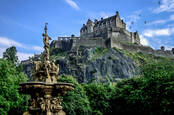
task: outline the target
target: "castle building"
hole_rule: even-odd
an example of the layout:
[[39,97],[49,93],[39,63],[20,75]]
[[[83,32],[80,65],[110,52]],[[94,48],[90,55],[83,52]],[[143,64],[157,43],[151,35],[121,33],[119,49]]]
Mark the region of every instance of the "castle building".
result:
[[118,10],[115,15],[107,18],[105,19],[101,18],[99,21],[95,19],[94,22],[91,20],[89,18],[86,24],[83,24],[82,28],[80,30],[80,37],[76,37],[73,35],[70,37],[58,37],[58,40],[53,40],[51,44],[51,46],[55,46],[53,47],[58,48],[65,50],[70,50],[75,49],[81,46],[92,48],[93,47],[111,48],[115,47],[118,48],[122,48],[121,45],[122,43],[127,42],[125,43],[130,43],[138,45],[142,45],[140,44],[140,40],[138,32],[129,32],[126,28],[126,23],[120,18],[119,14]]
[[[70,53],[73,53],[78,55],[80,50],[79,47],[92,48],[97,48],[95,47],[102,48],[117,48],[126,50],[132,52],[140,52],[144,54],[150,54],[156,56],[160,56],[174,58],[174,48],[171,49],[173,50],[165,50],[165,48],[163,45],[160,50],[155,50],[152,48],[148,46],[144,46],[140,44],[140,40],[138,32],[130,32],[126,29],[126,25],[124,21],[120,18],[119,13],[118,11],[114,16],[109,17],[105,19],[101,18],[101,20],[94,20],[94,23],[92,20],[88,19],[87,23],[83,25],[81,29],[80,30],[80,35],[81,36],[77,37],[73,35],[69,37],[58,37],[58,40],[53,40],[50,45],[50,47],[62,49],[64,51],[70,51]],[[31,74],[33,64],[31,60],[37,60],[39,55],[35,55],[34,57],[29,59],[30,60],[25,60],[21,62],[26,73],[30,76]]]

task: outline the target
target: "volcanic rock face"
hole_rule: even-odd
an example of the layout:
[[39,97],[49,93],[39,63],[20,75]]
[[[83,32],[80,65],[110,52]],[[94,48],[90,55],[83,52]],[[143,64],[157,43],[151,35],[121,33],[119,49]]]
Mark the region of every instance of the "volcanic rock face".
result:
[[[105,48],[90,48],[80,47],[79,49],[75,51],[65,52],[58,50],[60,49],[55,49],[50,52],[51,58],[51,59],[55,59],[57,64],[59,64],[60,68],[60,70],[59,75],[63,74],[70,75],[74,76],[81,84],[83,82],[88,83],[94,81],[94,80],[100,82],[112,81],[116,81],[120,79],[129,78],[139,74],[139,70],[135,63],[134,64],[134,60],[127,56],[119,50],[112,48],[107,49]],[[27,69],[27,74],[29,68],[32,68],[31,64],[26,64],[22,66],[24,67],[24,73]]]
[[60,74],[67,74],[76,77],[79,82],[84,82],[88,83],[92,81],[92,80],[96,80],[101,82],[112,81],[116,81],[119,79],[128,78],[132,77],[137,74],[139,74],[139,70],[138,69],[134,63],[134,61],[130,58],[126,56],[121,52],[119,50],[111,49],[102,49],[98,48],[84,49],[86,48],[73,52],[69,52],[69,53],[65,58],[64,60],[58,59],[57,58],[57,63],[61,64],[60,65]]

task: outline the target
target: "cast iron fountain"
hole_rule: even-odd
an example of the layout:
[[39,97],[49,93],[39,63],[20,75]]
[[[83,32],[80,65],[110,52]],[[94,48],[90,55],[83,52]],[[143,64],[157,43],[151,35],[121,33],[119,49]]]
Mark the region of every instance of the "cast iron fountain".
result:
[[29,101],[29,106],[28,111],[23,114],[24,115],[65,115],[65,113],[62,109],[61,103],[62,101],[63,100],[59,97],[67,91],[70,91],[74,89],[73,85],[74,84],[57,82],[58,80],[59,65],[56,65],[54,60],[50,62],[49,59],[49,49],[50,45],[49,44],[49,40],[51,40],[47,33],[47,22],[45,25],[45,33],[43,34],[44,50],[45,48],[44,55],[44,59],[43,64],[40,59],[37,59],[39,60],[34,62],[35,66],[34,68],[33,79],[32,81],[24,83],[21,83],[20,86],[19,91],[24,94],[28,94],[31,95],[31,99]]

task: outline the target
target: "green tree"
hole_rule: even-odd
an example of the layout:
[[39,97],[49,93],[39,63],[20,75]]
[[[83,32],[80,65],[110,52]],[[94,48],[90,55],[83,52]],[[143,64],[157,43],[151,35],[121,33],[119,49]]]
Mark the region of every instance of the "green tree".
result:
[[107,84],[92,83],[87,85],[84,85],[84,87],[86,92],[89,100],[90,100],[90,105],[92,109],[93,113],[92,114],[102,115],[101,114],[107,115],[112,113],[111,107],[110,104],[110,100],[112,95],[111,95],[113,92],[113,87],[107,83]]
[[72,76],[68,76],[62,75],[64,76],[59,76],[59,78],[58,82],[63,82],[70,83],[74,84],[74,88],[75,87],[73,91],[71,91],[67,92],[64,96],[63,94],[63,103],[62,103],[64,111],[65,111],[67,115],[91,115],[91,112],[90,103],[86,95],[86,93],[84,89],[81,85],[82,84],[79,84]]
[[14,63],[16,63],[18,60],[17,54],[17,50],[15,46],[10,46],[12,47],[7,48],[5,52],[3,52],[3,58],[11,61]]
[[118,82],[115,88],[115,91],[112,96],[111,103],[113,114],[124,114],[128,113],[131,114],[136,114],[153,115],[163,115],[165,114],[170,115],[174,114],[174,97],[173,99],[174,91],[174,62],[170,60],[162,60],[161,62],[149,64],[145,65],[143,69],[142,70],[143,75],[140,77],[123,80]]
[[19,83],[24,82],[28,79],[27,78],[26,75],[22,72],[16,69],[18,68],[18,67],[10,61],[2,59],[0,59],[0,114],[3,115],[12,114],[19,115],[23,113],[27,108],[28,100],[28,96],[23,95],[18,93]]
[[142,69],[142,73],[144,77],[152,78],[163,77],[165,80],[167,77],[171,77],[169,76],[174,73],[174,61],[166,59],[164,59],[156,63],[154,63],[146,64]]

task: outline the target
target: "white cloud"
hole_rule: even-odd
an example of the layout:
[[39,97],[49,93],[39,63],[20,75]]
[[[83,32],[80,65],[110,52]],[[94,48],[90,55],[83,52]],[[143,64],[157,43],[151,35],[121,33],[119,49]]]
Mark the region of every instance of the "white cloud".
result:
[[75,9],[78,10],[80,9],[78,5],[72,0],[65,0],[67,4],[68,4]]
[[148,40],[142,35],[140,35],[140,43],[145,46],[148,46],[149,44]]
[[174,24],[170,24],[166,25],[169,27],[174,27]]
[[18,59],[21,61],[23,60],[27,60],[30,56],[31,57],[35,55],[31,53],[27,53],[17,52]]
[[153,13],[158,13],[165,12],[169,12],[174,11],[174,0],[161,0],[161,3],[159,7],[153,10]]
[[170,21],[174,21],[174,14],[172,15],[170,15],[169,19]]
[[163,24],[167,22],[169,20],[157,20],[153,21],[147,24],[148,25],[161,24]]
[[3,48],[0,48],[0,58],[4,57],[3,56],[3,52],[7,49]]
[[[43,48],[39,46],[26,45],[13,40],[8,38],[9,37],[0,37],[0,58],[4,57],[3,56],[3,52],[8,48],[12,46],[16,46],[17,48],[21,48],[25,50],[28,50],[42,52],[43,50]],[[17,52],[17,54],[19,58],[20,62],[22,60],[29,59],[27,58],[33,56],[33,54],[31,53],[27,53]]]
[[162,36],[169,36],[174,33],[174,28],[165,28],[163,29],[150,29],[144,30],[142,35],[148,37]]
[[37,46],[33,46],[32,48],[33,50],[42,52],[44,50],[43,47]]
[[14,46],[18,47],[22,47],[24,46],[20,43],[6,37],[0,37],[0,46],[3,47],[1,46],[7,47]]
[[[17,52],[18,59],[21,61],[23,60],[27,60],[30,56],[31,57],[35,55],[31,53],[27,53]],[[4,57],[3,56],[3,51],[4,53],[6,49],[2,48],[0,48],[0,58]]]
[[5,49],[9,47],[14,46],[25,49],[39,51],[43,51],[43,48],[39,46],[36,46],[26,45],[13,40],[6,37],[0,37],[0,48],[5,48]]
[[165,49],[168,50],[172,50],[173,47],[174,49],[174,46],[166,46]]
[[174,21],[174,14],[172,15],[170,15],[168,19],[156,20],[146,24],[149,25],[152,26],[150,25],[160,24],[164,24],[171,21]]
[[126,25],[129,30],[131,28],[129,27],[133,25],[140,19],[141,15],[141,12],[143,11],[139,10],[134,12],[130,15],[128,16],[127,16],[126,20],[129,20],[127,21],[126,21]]

